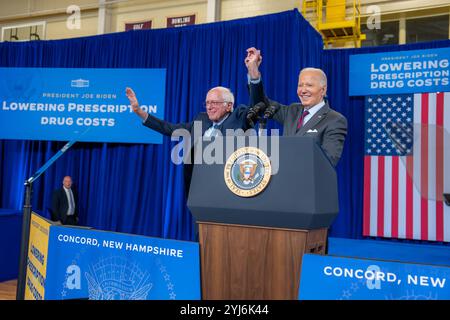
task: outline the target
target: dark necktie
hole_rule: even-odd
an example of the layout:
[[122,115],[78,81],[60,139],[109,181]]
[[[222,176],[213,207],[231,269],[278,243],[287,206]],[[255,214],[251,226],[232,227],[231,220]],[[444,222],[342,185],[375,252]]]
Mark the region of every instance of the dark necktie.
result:
[[213,127],[212,137],[213,135],[214,137],[218,135],[218,132],[214,130],[219,130],[219,126],[218,124],[214,124]]
[[298,121],[297,126],[297,130],[301,128],[303,125],[304,120],[305,118],[309,113],[309,111],[308,110],[304,110],[301,116]]
[[217,132],[214,130],[218,130],[219,126],[218,124],[213,124],[207,131],[205,136],[209,137],[213,137],[217,136]]

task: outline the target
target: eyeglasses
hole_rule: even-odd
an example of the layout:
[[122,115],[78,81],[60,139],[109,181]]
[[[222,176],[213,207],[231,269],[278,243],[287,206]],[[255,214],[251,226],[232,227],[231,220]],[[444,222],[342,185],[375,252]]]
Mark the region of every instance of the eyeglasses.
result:
[[204,107],[211,105],[219,105],[225,103],[229,103],[226,101],[205,101],[203,104]]

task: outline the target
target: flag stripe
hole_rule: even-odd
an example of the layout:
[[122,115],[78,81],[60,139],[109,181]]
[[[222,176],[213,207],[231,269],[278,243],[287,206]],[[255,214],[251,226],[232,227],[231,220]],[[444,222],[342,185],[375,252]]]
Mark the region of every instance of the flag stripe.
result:
[[391,237],[398,238],[399,234],[398,235],[399,225],[399,197],[398,193],[399,171],[399,157],[391,157],[392,165],[392,190],[392,194],[391,225]]
[[414,138],[413,155],[407,158],[407,172],[410,178],[407,182],[407,188],[410,187],[407,191],[410,195],[409,202],[410,200],[410,220],[407,219],[408,232],[407,233],[407,238],[414,239],[420,239],[420,196],[416,193],[420,190],[421,176],[421,160],[422,140],[420,139],[422,130],[421,123],[422,108],[421,101],[421,94],[414,94]]
[[405,174],[406,178],[405,185],[406,183],[406,238],[412,239],[413,235],[413,184],[412,180],[413,174],[413,160],[412,156],[406,156],[406,170]]
[[398,188],[399,190],[399,207],[398,211],[399,211],[398,221],[399,225],[398,232],[398,238],[407,238],[406,233],[406,179],[407,175],[406,170],[406,162],[402,161],[396,156],[399,169],[399,174],[398,178],[399,184]]
[[370,191],[370,210],[372,214],[370,216],[370,235],[377,236],[377,217],[378,209],[377,211],[378,204],[377,200],[378,190],[378,157],[371,157],[371,172],[370,174],[372,178],[372,183]]
[[[443,186],[443,191],[446,193],[450,193],[450,131],[450,93],[446,92],[444,95],[444,118],[443,120],[444,124],[443,128],[444,136],[443,153],[444,151],[443,172],[444,170],[443,179],[444,177]],[[443,213],[444,221],[443,225],[444,235],[444,241],[450,242],[450,206],[444,205],[443,208]]]
[[429,95],[425,93],[421,95],[422,104],[421,109],[421,155],[420,153],[421,161],[420,170],[421,174],[420,195],[420,239],[428,240],[428,172],[428,141],[429,133],[428,118],[429,106],[428,101]]
[[425,199],[427,206],[427,239],[434,241],[436,240],[436,165],[436,101],[436,94],[429,94],[428,105],[428,148],[427,152],[428,162],[428,167],[423,169],[428,169],[428,186],[427,191],[428,195]]
[[384,219],[383,224],[383,237],[391,237],[391,226],[392,212],[391,207],[392,209],[392,202],[388,201],[391,197],[392,193],[392,157],[383,156],[384,166],[384,188],[383,203],[384,201],[383,215]]
[[443,155],[444,139],[444,121],[443,123],[444,115],[444,93],[438,93],[436,100],[436,241],[443,241],[444,226],[443,213],[443,200],[442,196],[443,192],[443,182],[444,176],[443,163],[444,153]]
[[428,105],[428,148],[427,152],[428,162],[427,170],[428,178],[427,197],[424,198],[427,205],[427,240],[436,241],[436,169],[435,165],[436,163],[436,94],[429,94]]
[[377,236],[383,236],[384,228],[384,206],[385,178],[384,174],[385,170],[385,165],[384,156],[380,156],[379,158],[378,156],[378,188],[377,193],[378,195],[377,200],[378,198],[377,205],[378,209],[377,218]]
[[370,233],[370,211],[371,177],[371,157],[369,156],[365,156],[364,159],[364,198],[363,209],[364,213],[363,214],[363,235],[366,236],[372,235]]

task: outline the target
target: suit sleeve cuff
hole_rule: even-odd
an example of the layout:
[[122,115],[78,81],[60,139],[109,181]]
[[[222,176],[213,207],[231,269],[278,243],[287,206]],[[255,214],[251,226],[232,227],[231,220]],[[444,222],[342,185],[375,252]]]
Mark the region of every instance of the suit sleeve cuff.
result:
[[261,77],[260,77],[256,79],[252,79],[248,73],[247,76],[248,84],[257,84],[261,82]]

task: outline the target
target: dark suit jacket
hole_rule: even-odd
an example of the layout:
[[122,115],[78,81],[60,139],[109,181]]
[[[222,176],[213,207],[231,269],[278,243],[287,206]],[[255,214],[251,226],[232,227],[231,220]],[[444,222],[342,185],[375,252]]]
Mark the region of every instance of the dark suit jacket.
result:
[[[202,112],[197,115],[193,121],[185,123],[171,123],[157,118],[150,114],[149,115],[143,125],[161,133],[161,134],[170,136],[177,129],[184,129],[188,130],[191,136],[191,146],[193,147],[195,142],[194,138],[199,138],[214,124],[208,117],[207,112]],[[221,131],[222,135],[225,136],[227,128],[235,130],[238,129],[246,130],[250,128],[246,119],[248,108],[249,107],[241,105],[233,109],[234,110],[217,129]],[[191,160],[191,164],[184,164],[184,175],[186,195],[187,196],[189,192],[190,183],[192,174],[193,166]],[[201,132],[194,132],[194,129],[200,126],[201,124]]]
[[[177,129],[187,129],[193,137],[194,124],[198,125],[201,124],[202,128],[202,136],[213,124],[206,112],[202,112],[197,115],[193,121],[185,123],[178,123],[174,124],[157,118],[150,114],[147,119],[143,124],[148,127],[165,135],[171,135]],[[234,110],[228,117],[218,128],[222,132],[222,136],[226,134],[226,129],[234,129],[232,130],[241,129],[246,130],[250,128],[246,121],[246,118],[248,107],[241,105],[234,109]]]
[[[329,159],[333,166],[336,166],[341,156],[347,131],[347,121],[344,116],[331,108],[327,102],[325,104],[307,123],[297,130],[297,124],[299,119],[303,112],[304,108],[300,103],[294,103],[288,106],[279,103],[275,101],[269,100],[271,105],[278,107],[278,111],[274,115],[273,119],[283,124],[283,136],[306,136],[313,137],[317,142]],[[257,84],[250,84],[250,96],[251,106],[264,100],[265,96],[262,81]]]
[[[57,189],[53,192],[52,199],[52,221],[58,221],[58,220],[62,222],[62,224],[66,224],[67,218],[67,211],[69,206],[67,196],[65,191],[63,187]],[[74,199],[75,207],[74,218],[78,218],[78,206],[77,193],[75,189],[71,187]]]

